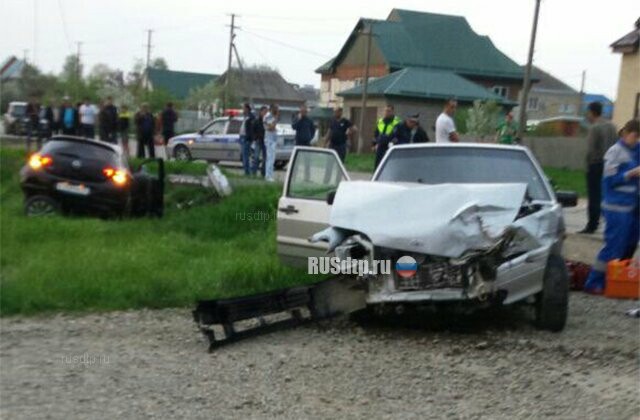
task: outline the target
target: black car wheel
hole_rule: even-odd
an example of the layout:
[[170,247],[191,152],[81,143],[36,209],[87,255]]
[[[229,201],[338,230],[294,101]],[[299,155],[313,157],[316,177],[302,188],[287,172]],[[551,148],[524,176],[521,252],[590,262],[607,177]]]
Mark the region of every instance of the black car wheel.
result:
[[569,288],[569,277],[564,260],[560,255],[551,255],[548,260],[544,275],[543,284],[543,290],[536,295],[535,306],[535,323],[537,328],[557,332],[561,331],[565,326],[568,314]]
[[191,155],[189,150],[186,146],[182,145],[177,145],[174,150],[174,158],[179,161],[187,161],[191,160]]
[[54,215],[58,213],[60,209],[58,202],[52,198],[44,195],[35,195],[28,198],[25,202],[24,207],[25,215],[31,217],[37,217],[50,216]]

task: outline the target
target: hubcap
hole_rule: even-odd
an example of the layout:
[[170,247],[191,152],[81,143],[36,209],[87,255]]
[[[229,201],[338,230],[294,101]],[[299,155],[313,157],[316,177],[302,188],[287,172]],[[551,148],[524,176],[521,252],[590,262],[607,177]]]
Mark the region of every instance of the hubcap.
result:
[[176,159],[179,160],[189,160],[189,152],[185,149],[182,147],[181,147],[176,150]]
[[43,200],[37,200],[32,202],[31,202],[27,209],[27,215],[32,216],[46,216],[55,214],[56,210],[54,206],[50,202]]

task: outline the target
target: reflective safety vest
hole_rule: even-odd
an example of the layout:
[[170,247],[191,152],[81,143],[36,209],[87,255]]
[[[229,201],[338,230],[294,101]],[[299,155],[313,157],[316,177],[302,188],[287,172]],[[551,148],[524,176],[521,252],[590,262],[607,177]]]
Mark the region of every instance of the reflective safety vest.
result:
[[380,118],[377,123],[377,130],[380,136],[381,135],[389,136],[392,134],[393,130],[397,124],[398,125],[401,121],[401,119],[396,116],[389,124],[386,124],[386,129],[385,127],[385,123],[383,118]]

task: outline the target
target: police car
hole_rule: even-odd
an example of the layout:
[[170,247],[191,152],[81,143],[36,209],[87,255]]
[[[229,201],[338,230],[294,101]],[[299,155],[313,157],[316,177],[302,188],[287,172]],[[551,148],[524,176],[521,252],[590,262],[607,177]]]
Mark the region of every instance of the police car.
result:
[[[240,129],[244,118],[240,116],[227,116],[214,119],[197,132],[179,135],[170,139],[168,143],[168,153],[176,159],[184,161],[198,159],[216,162],[221,161],[241,161]],[[289,124],[277,124],[278,138],[275,163],[275,168],[283,168],[288,162],[295,143],[295,132]]]

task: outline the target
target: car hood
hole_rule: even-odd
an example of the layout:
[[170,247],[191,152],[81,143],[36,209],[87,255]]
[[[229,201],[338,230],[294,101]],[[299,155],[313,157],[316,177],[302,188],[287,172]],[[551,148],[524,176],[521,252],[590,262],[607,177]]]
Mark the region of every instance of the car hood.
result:
[[[339,244],[349,233],[358,232],[367,236],[375,246],[413,252],[455,258],[462,256],[466,251],[489,249],[513,226],[525,199],[527,184],[450,184],[428,185],[374,182],[370,181],[341,182],[335,197],[330,216],[331,228],[316,234],[312,240],[330,241],[330,248]],[[535,234],[536,226],[525,226],[530,240]]]
[[193,133],[188,133],[175,136],[171,138],[171,140],[176,141],[185,141],[199,137],[199,134],[195,132]]

